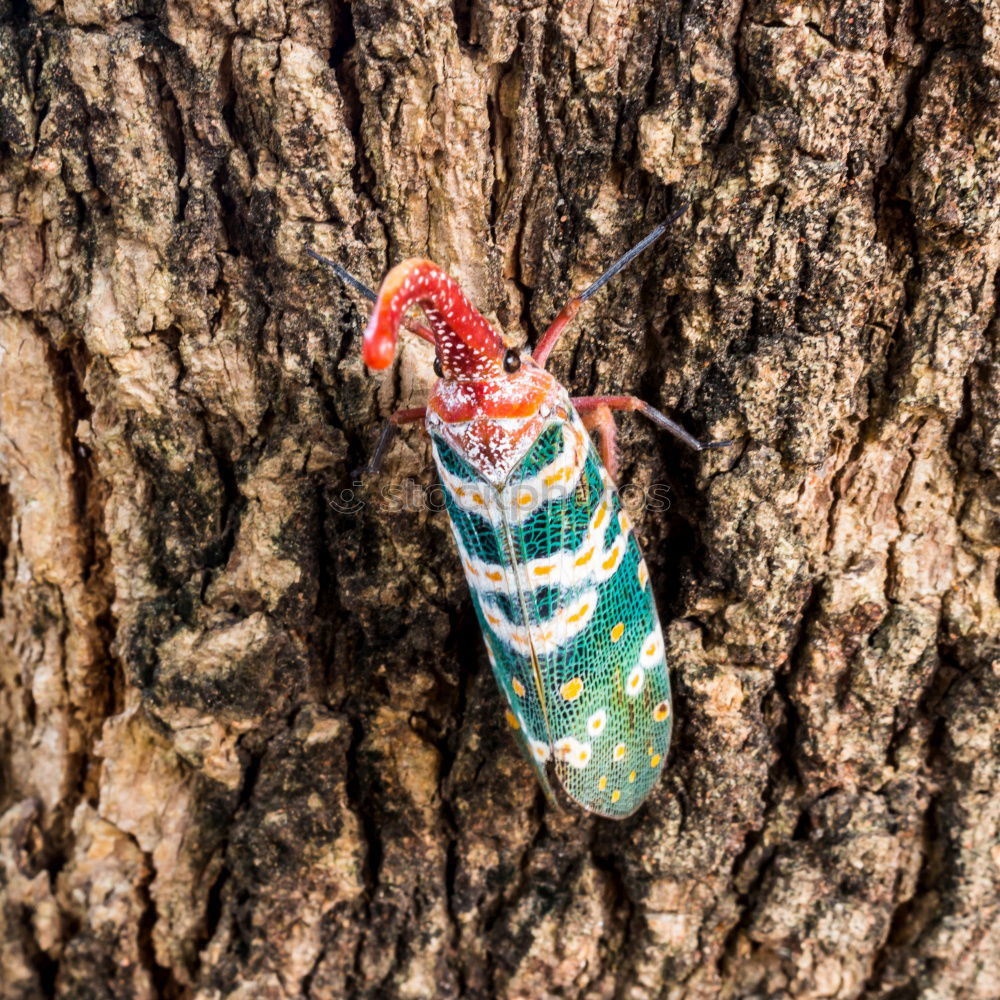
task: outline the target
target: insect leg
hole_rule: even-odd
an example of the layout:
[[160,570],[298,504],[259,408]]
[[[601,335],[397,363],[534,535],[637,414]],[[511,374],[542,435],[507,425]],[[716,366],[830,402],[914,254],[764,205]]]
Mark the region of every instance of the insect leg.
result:
[[[335,261],[318,253],[310,247],[306,247],[305,252],[314,259],[332,268],[337,276],[346,284],[357,291],[370,301],[374,303],[377,299],[376,293]],[[430,329],[412,319],[408,319],[403,321],[407,329],[436,346],[436,340]]]
[[731,446],[732,441],[701,442],[682,427],[646,402],[634,396],[596,396],[592,397],[575,397],[571,400],[579,413],[595,410],[603,406],[610,410],[640,412],[658,426],[668,431],[693,450],[700,451]]
[[532,356],[534,361],[544,367],[551,352],[562,333],[575,316],[582,304],[647,248],[664,234],[669,226],[687,210],[686,202],[652,231],[642,240],[614,262],[602,275],[578,296],[569,300],[543,335]]
[[392,441],[399,427],[405,424],[423,420],[426,414],[426,407],[398,410],[385,421],[376,447],[368,464],[362,469],[353,474],[353,478],[362,478],[372,475],[376,475],[380,470],[382,463]]
[[618,458],[616,442],[617,431],[614,417],[610,408],[605,405],[598,405],[594,409],[581,411],[582,422],[588,431],[596,431],[598,435],[598,448],[601,459],[612,480],[617,482],[618,472]]

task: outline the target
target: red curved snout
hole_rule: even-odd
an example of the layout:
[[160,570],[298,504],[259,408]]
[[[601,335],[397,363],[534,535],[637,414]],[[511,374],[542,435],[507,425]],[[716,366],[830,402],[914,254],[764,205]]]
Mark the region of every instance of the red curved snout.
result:
[[395,266],[384,279],[363,338],[363,360],[369,368],[381,371],[392,363],[400,325],[408,308],[419,304],[435,337],[437,354],[446,377],[458,379],[473,379],[495,372],[502,363],[506,347],[502,339],[468,300],[456,282],[429,260],[408,259]]

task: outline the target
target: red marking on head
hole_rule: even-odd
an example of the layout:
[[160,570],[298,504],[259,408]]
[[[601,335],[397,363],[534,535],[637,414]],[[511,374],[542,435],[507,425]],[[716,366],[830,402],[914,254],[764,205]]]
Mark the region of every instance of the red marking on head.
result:
[[439,430],[449,436],[454,446],[492,482],[501,482],[516,460],[539,434],[549,416],[557,411],[560,399],[565,398],[565,392],[551,374],[537,366],[529,356],[516,372],[476,381],[450,381],[442,378],[434,385],[427,404],[427,413],[440,419]]
[[428,407],[448,423],[468,421],[478,416],[494,419],[532,418],[546,402],[552,407],[559,390],[559,384],[550,373],[538,367],[527,357],[518,371],[501,377],[452,383],[442,380],[435,385],[428,400]]
[[400,325],[408,308],[417,304],[423,311],[436,340],[437,354],[446,377],[458,380],[478,380],[496,375],[501,371],[506,347],[502,339],[468,300],[455,281],[429,260],[408,259],[395,266],[383,280],[371,318],[364,333],[363,360],[372,369],[384,369],[391,364]]

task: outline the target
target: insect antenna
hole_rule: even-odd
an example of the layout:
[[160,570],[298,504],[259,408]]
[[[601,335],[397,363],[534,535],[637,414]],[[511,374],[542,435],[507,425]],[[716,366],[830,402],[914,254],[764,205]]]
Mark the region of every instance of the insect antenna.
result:
[[[377,302],[377,293],[370,288],[333,260],[320,254],[308,246],[304,248],[308,255],[331,268],[343,282],[360,293],[371,302]],[[436,342],[433,333],[425,326],[411,319],[407,319],[403,321],[407,329],[436,346]]]
[[332,268],[339,278],[345,283],[363,295],[371,302],[375,302],[377,298],[376,292],[356,278],[340,265],[331,259],[320,254],[307,245],[305,252],[314,259]]
[[577,298],[581,303],[585,301],[595,293],[629,264],[639,255],[666,232],[669,226],[684,214],[689,206],[685,202],[681,207],[671,214],[644,238],[619,258],[595,281],[583,292]]
[[646,249],[663,235],[671,224],[686,212],[689,203],[685,203],[671,214],[643,239],[612,264],[601,276],[579,295],[569,300],[542,336],[535,349],[532,356],[536,363],[544,367],[548,357],[562,333],[575,316],[584,302],[594,294]]

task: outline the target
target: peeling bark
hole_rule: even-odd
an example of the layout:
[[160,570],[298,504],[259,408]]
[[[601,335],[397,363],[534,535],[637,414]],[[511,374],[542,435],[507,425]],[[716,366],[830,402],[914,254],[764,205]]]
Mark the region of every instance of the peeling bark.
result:
[[[1000,608],[996,586],[1000,555],[1000,5],[995,1],[593,0],[524,4],[509,0],[237,0],[0,0],[0,992],[5,998],[600,997],[993,998],[1000,994]],[[359,361],[364,304],[302,253],[311,244],[373,285],[395,260],[431,256],[516,343],[533,343],[564,301],[683,199],[692,207],[667,238],[587,305],[551,361],[573,392],[637,392],[705,436],[736,438],[736,448],[694,459],[647,425],[622,424],[623,483],[670,489],[669,511],[635,510],[659,598],[676,688],[678,727],[666,780],[638,816],[622,824],[551,811],[508,735],[443,516],[420,503],[433,482],[426,443],[415,431],[399,439],[378,482],[351,485],[386,412],[421,403],[432,373],[428,346],[406,337],[391,377],[371,379]]]

